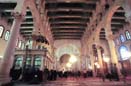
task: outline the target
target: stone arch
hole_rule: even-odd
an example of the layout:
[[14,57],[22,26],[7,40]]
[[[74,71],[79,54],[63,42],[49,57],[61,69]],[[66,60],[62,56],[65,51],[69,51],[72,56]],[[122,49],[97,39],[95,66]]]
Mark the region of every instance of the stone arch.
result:
[[72,55],[72,54],[76,56],[76,57],[80,57],[80,52],[79,48],[75,45],[71,44],[66,44],[62,46],[60,46],[60,47],[56,49],[55,55],[59,61],[60,59],[60,57],[65,54]]
[[117,10],[118,8],[122,7],[122,3],[123,5],[122,1],[121,3],[115,2],[115,3],[109,10],[107,16],[106,14],[106,18],[104,22],[105,22],[104,27],[102,27],[107,29],[105,29],[106,35],[110,34],[111,30],[112,29],[108,27],[111,27],[111,21],[114,14]]
[[100,41],[99,45],[104,49],[104,53],[105,55],[110,56],[109,47],[108,45],[107,47],[108,43],[107,40],[104,40]]
[[[45,36],[45,31],[43,31],[42,24],[41,20],[40,15],[36,7],[35,2],[34,0],[27,0],[26,3],[27,4],[27,8],[29,8],[32,14],[33,19],[34,21],[34,25],[35,29],[34,30],[35,34],[39,34],[38,33],[40,29],[40,32],[44,33]],[[42,33],[42,35],[43,35],[43,34]]]
[[[110,56],[109,51],[109,47],[108,45],[107,47],[108,43],[106,39],[106,33],[105,34],[104,32],[105,38],[104,40],[102,40],[100,39],[100,35],[101,33],[99,31],[99,39],[97,40],[99,40],[97,44],[103,48],[104,50],[104,54]],[[100,31],[103,30],[105,32],[105,28],[101,28]]]

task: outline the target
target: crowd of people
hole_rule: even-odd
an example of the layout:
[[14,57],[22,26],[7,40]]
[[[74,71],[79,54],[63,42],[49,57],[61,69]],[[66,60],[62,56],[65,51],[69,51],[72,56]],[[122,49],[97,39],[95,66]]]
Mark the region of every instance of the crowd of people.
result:
[[[92,70],[87,70],[89,71],[85,70],[86,71],[82,70],[84,71],[58,71],[53,69],[49,70],[46,66],[45,69],[43,71],[38,68],[33,67],[25,68],[23,71],[23,69],[19,67],[15,67],[13,66],[10,71],[10,76],[12,79],[12,81],[16,81],[18,80],[23,81],[29,83],[37,83],[49,81],[56,80],[59,78],[65,78],[72,77],[76,78],[83,77],[83,78],[92,77],[93,75],[93,74]],[[114,80],[112,79],[119,81],[119,74],[118,76],[116,65],[114,65],[111,70],[111,73],[106,73],[105,79],[106,78],[110,79],[108,80]]]
[[62,78],[75,77],[73,78],[81,77],[85,78],[88,77],[92,77],[93,75],[92,71],[90,70],[85,72],[79,71],[62,71],[52,70],[54,69],[49,70],[49,69],[45,67],[45,69],[43,71],[38,68],[34,68],[34,67],[27,68],[23,70],[22,69],[21,67],[15,67],[13,66],[10,71],[10,76],[13,82],[14,81],[21,81],[29,83],[34,83],[32,84],[37,83],[39,83],[43,81],[45,82],[48,81],[57,80],[57,78]]

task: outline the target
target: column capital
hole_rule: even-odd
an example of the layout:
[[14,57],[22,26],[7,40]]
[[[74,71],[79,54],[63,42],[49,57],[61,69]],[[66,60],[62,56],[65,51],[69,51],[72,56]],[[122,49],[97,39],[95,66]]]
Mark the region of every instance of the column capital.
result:
[[23,19],[24,18],[26,14],[27,5],[26,1],[27,2],[26,0],[17,0],[17,4],[12,13],[12,15],[13,15],[15,19],[20,19],[18,18]]
[[98,49],[101,49],[101,46],[100,45],[96,45],[97,50]]
[[22,14],[16,11],[13,11],[12,14],[15,19],[19,19],[23,20],[25,16],[25,15]]

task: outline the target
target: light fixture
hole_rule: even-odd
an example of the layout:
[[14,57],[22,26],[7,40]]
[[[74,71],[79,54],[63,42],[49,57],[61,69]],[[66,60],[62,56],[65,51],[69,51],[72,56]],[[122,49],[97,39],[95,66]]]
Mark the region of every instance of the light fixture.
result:
[[122,57],[126,58],[127,57],[131,57],[131,53],[127,51],[123,51],[125,52],[122,52]]
[[100,67],[100,65],[98,63],[96,67],[99,69]]
[[70,63],[73,63],[77,61],[77,58],[73,55],[72,54],[69,60]]
[[4,56],[0,56],[0,59],[4,58],[2,57]]
[[97,65],[98,63],[99,62],[95,62],[94,65]]
[[99,70],[100,66],[98,63],[98,62],[93,63],[95,64],[96,68],[98,68]]
[[91,65],[88,66],[91,71],[93,69]]
[[71,63],[67,63],[66,65],[69,69],[70,68],[72,64]]
[[108,63],[110,59],[108,58],[110,57],[105,57],[104,55],[103,60],[104,62]]
[[103,61],[107,63],[108,63],[110,59],[107,55],[106,57],[103,53]]

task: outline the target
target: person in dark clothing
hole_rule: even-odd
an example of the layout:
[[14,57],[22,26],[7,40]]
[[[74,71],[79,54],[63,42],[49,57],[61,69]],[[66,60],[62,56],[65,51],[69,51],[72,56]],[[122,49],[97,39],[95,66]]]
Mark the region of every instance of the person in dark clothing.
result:
[[117,70],[116,64],[114,64],[111,69],[112,78],[117,81],[119,81],[119,76]]
[[22,68],[21,67],[17,67],[13,66],[10,70],[10,73],[9,74],[11,78],[11,81],[14,81],[19,79],[22,72]]
[[108,81],[112,81],[112,77],[111,73],[108,72],[106,75],[106,78],[110,80]]
[[35,70],[33,74],[32,73],[33,78],[31,79],[30,84],[37,84],[41,83],[43,79],[42,78],[42,70],[41,72],[39,68],[35,68]]
[[10,69],[10,73],[9,74],[11,78],[11,80],[15,80],[15,66],[14,66]]
[[49,71],[47,67],[46,66],[43,72],[43,77],[44,75],[43,79],[44,81],[48,81],[47,80],[49,76]]

